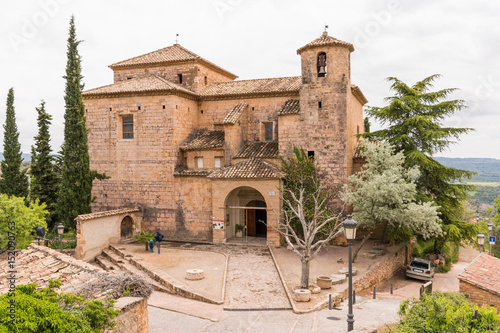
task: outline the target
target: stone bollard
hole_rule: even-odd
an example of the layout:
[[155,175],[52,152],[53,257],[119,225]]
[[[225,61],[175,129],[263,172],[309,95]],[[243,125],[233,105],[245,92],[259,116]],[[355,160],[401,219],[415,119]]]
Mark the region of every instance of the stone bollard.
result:
[[186,279],[189,280],[200,280],[204,278],[204,271],[201,269],[190,269],[186,270]]
[[311,295],[311,291],[307,289],[295,289],[294,292],[295,300],[298,302],[308,302],[310,299]]

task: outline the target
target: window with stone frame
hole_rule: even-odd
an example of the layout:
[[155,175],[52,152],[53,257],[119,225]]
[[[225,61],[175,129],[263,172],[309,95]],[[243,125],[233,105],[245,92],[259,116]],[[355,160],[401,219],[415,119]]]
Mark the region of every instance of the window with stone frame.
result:
[[214,162],[214,167],[218,169],[221,168],[221,163],[222,157],[215,157]]
[[269,141],[273,141],[274,137],[273,136],[273,123],[264,123],[264,141],[268,142]]
[[134,131],[133,116],[122,116],[122,138],[125,139],[133,139],[134,137]]
[[318,77],[324,77],[326,76],[327,62],[326,57],[326,53],[324,52],[322,52],[318,54],[317,63],[317,69]]
[[196,163],[196,167],[199,169],[203,169],[204,164],[203,163],[203,157],[196,157],[195,159]]

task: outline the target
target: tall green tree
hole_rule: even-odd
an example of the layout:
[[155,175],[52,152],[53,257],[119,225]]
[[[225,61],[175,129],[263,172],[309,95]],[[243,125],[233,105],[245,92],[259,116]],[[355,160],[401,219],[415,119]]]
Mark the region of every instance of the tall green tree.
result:
[[13,88],[10,88],[8,93],[7,100],[6,121],[4,125],[4,136],[3,155],[4,159],[1,163],[2,180],[0,178],[0,192],[10,196],[12,195],[26,198],[28,195],[28,179],[26,174],[26,170],[21,170],[22,160],[23,162],[22,155],[21,146],[19,142],[19,132],[16,124],[14,104],[14,92]]
[[65,116],[64,141],[62,147],[62,179],[60,183],[58,202],[58,216],[63,224],[68,227],[74,229],[75,225],[74,219],[81,214],[86,214],[91,212],[90,204],[92,197],[91,193],[92,187],[92,177],[89,166],[89,159],[87,139],[87,130],[85,124],[85,110],[81,93],[83,89],[81,70],[81,60],[78,50],[79,41],[77,40],[74,20],[74,16],[71,16],[69,34],[67,49],[67,59],[66,74],[64,77],[66,81],[65,96]]
[[430,91],[434,81],[441,75],[432,75],[410,86],[394,77],[387,78],[395,95],[386,99],[388,105],[384,107],[374,107],[367,110],[369,116],[386,125],[386,129],[363,134],[368,138],[379,138],[387,140],[394,147],[397,152],[402,151],[405,156],[405,168],[417,167],[421,173],[415,183],[420,194],[418,198],[423,201],[433,201],[438,205],[444,234],[435,241],[435,252],[439,254],[447,241],[458,243],[462,241],[472,241],[476,234],[475,226],[458,218],[461,208],[461,203],[465,201],[472,186],[467,185],[462,182],[473,176],[473,172],[444,166],[434,159],[433,155],[447,150],[460,136],[474,130],[470,128],[456,128],[443,126],[443,120],[467,107],[463,100],[446,100],[456,89],[444,89],[436,91]]
[[57,195],[59,182],[59,178],[55,171],[54,160],[51,154],[52,150],[50,144],[50,137],[49,128],[52,118],[45,110],[45,102],[42,101],[40,107],[36,109],[38,113],[38,133],[35,137],[35,143],[32,147],[30,172],[31,176],[30,189],[30,200],[38,199],[46,204],[49,212],[47,219],[48,228],[51,230],[54,228],[56,220],[56,211]]

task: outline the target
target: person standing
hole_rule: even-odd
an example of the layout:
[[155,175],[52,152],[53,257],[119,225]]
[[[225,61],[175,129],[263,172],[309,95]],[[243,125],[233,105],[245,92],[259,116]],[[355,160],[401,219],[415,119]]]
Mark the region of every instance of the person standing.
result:
[[151,253],[153,253],[154,243],[153,245],[153,241],[152,238],[149,242],[149,248]]
[[164,235],[162,234],[157,231],[154,237],[157,246],[158,252],[157,254],[159,255],[160,253],[160,244],[163,239]]

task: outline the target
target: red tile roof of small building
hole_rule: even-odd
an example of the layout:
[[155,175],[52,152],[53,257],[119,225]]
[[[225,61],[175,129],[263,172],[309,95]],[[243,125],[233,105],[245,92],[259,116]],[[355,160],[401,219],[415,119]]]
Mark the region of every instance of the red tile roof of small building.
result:
[[237,152],[233,158],[278,158],[278,141],[272,141],[270,142],[251,142],[247,143]]
[[257,95],[266,94],[270,95],[279,94],[289,94],[298,95],[302,81],[302,77],[296,77],[267,78],[263,79],[241,80],[235,81],[214,83],[199,93],[204,99],[212,97],[233,97],[245,95]]
[[141,211],[141,208],[137,207],[133,207],[135,208],[125,208],[113,210],[104,211],[100,212],[96,212],[89,214],[80,215],[75,218],[76,221],[81,221],[94,219],[104,217],[118,215],[130,213],[137,212]]
[[470,263],[458,277],[458,279],[500,296],[500,259],[489,255],[483,252]]
[[297,99],[288,99],[281,108],[278,114],[279,115],[283,115],[298,114],[300,111],[300,101]]
[[279,179],[283,177],[282,172],[273,164],[262,159],[256,158],[253,158],[240,162],[234,165],[217,170],[210,174],[207,178],[216,179],[256,179],[254,178],[267,179],[271,178],[274,179]]
[[115,63],[109,66],[112,70],[117,69],[133,67],[145,67],[149,65],[163,65],[173,63],[195,61],[199,61],[220,72],[233,79],[237,78],[236,75],[222,68],[190,51],[178,44],[174,44],[174,45],[151,52]]
[[352,53],[354,50],[354,46],[350,43],[343,41],[333,37],[329,36],[327,32],[325,31],[320,37],[302,47],[297,50],[298,55],[299,54],[306,50],[310,48],[331,45],[336,45],[348,48]]
[[237,104],[233,107],[233,108],[226,116],[223,121],[223,124],[235,124],[235,123],[239,118],[245,109],[248,105],[248,103],[246,102],[242,102]]
[[128,93],[154,93],[163,92],[168,93],[177,92],[197,97],[198,95],[187,89],[171,82],[157,75],[153,74],[146,77],[120,81],[112,84],[84,91],[82,94],[83,97],[90,97],[106,95],[120,95]]
[[180,149],[185,151],[192,150],[204,150],[209,149],[220,148],[224,147],[224,130],[204,130],[196,130],[192,132],[184,142],[180,145]]

